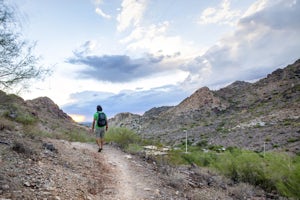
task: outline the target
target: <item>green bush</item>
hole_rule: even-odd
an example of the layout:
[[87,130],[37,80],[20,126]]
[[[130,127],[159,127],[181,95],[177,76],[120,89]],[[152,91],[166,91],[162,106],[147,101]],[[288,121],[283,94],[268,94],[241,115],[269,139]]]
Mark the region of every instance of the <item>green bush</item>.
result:
[[289,143],[293,143],[298,141],[300,139],[296,138],[290,138],[286,141]]
[[49,139],[52,135],[51,133],[44,131],[40,130],[40,128],[38,126],[34,125],[28,125],[24,127],[23,130],[25,134],[33,137],[49,137]]
[[196,145],[200,147],[204,147],[202,148],[207,147],[208,143],[208,141],[204,139],[205,140],[202,140],[198,142],[197,143]]
[[23,124],[24,125],[29,125],[33,124],[37,122],[37,118],[36,118],[31,115],[24,113],[25,114],[21,114],[16,117],[16,121]]
[[300,157],[298,156],[292,157],[286,154],[273,153],[273,154],[269,153],[271,154],[266,154],[266,158],[268,165],[266,166],[267,168],[266,173],[267,171],[268,176],[274,183],[278,192],[282,195],[289,197],[298,198],[300,197],[300,192],[299,188],[300,184]]
[[220,172],[222,174],[236,182],[245,182],[260,187],[269,192],[273,191],[277,191],[280,195],[296,199],[300,197],[300,192],[299,188],[300,182],[300,156],[295,156],[293,157],[284,153],[270,152],[263,154],[239,149],[235,147],[227,148],[226,152],[219,153],[215,151],[218,148],[210,148],[213,150],[207,153],[200,150],[201,147],[197,146],[193,147],[189,145],[188,149],[188,153],[184,153],[184,147],[180,146],[181,148],[169,152],[168,159],[170,163],[175,165],[196,164],[199,166],[213,168]]
[[[8,109],[8,110],[5,111],[4,114],[5,117],[11,120],[15,120],[15,121],[24,125],[31,125],[37,122],[38,120],[38,118],[34,116],[30,113],[24,109],[19,106],[15,104],[11,104]],[[14,115],[14,117],[11,116]]]
[[216,169],[226,176],[237,182],[246,182],[251,184],[262,188],[267,191],[271,191],[276,190],[282,195],[290,197],[299,197],[300,192],[298,191],[300,183],[300,161],[298,157],[292,159],[289,155],[276,153],[266,153],[265,156],[252,152],[248,151],[234,151],[232,152],[226,152],[223,154],[221,154],[213,165]]
[[141,145],[137,144],[129,144],[125,150],[126,150],[126,152],[134,154],[141,152],[143,149],[143,147]]
[[199,165],[197,166],[202,166],[204,167],[209,166],[213,163],[214,163],[217,157],[216,153],[214,152],[205,153],[201,151],[196,151],[194,152],[193,152],[185,154],[185,153],[181,155],[184,160],[189,164],[193,164],[192,163]]
[[188,147],[188,151],[189,152],[185,153],[185,145],[181,145],[178,150],[173,150],[168,153],[168,158],[170,163],[176,165],[197,164],[195,165],[202,166],[209,166],[216,160],[217,156],[218,155],[214,152],[210,152],[206,153],[203,152],[200,146],[190,146]]
[[14,126],[13,122],[1,116],[0,117],[0,130],[4,130],[5,129],[9,130],[13,130],[15,125]]
[[295,199],[300,197],[300,192],[299,188],[300,184],[300,165],[299,163],[287,172],[284,178],[276,184],[278,191],[283,195],[289,197],[294,197]]
[[75,130],[77,131],[73,131],[69,132],[67,140],[68,139],[69,141],[84,142],[92,142],[96,140],[92,137],[86,134],[85,132],[79,131]]
[[167,161],[168,160],[170,164],[177,165],[179,165],[188,164],[186,158],[185,160],[182,156],[183,152],[180,150],[173,150],[169,152],[167,157]]
[[117,143],[120,147],[124,149],[128,147],[131,144],[138,144],[142,143],[142,141],[140,137],[133,131],[125,128],[113,127],[115,128],[110,128],[106,134],[105,135],[105,140],[108,142],[113,142]]

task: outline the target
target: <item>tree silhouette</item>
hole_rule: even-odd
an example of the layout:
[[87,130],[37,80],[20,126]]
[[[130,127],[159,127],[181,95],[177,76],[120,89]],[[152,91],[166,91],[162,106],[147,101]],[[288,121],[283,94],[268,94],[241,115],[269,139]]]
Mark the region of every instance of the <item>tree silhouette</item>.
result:
[[18,86],[22,86],[19,88],[27,88],[29,84],[29,80],[34,79],[41,79],[48,75],[50,71],[49,70],[38,65],[39,58],[32,54],[32,50],[34,49],[35,45],[21,39],[21,35],[20,30],[20,23],[16,20],[15,9],[5,4],[4,0],[0,0],[0,89],[5,90],[14,90]]

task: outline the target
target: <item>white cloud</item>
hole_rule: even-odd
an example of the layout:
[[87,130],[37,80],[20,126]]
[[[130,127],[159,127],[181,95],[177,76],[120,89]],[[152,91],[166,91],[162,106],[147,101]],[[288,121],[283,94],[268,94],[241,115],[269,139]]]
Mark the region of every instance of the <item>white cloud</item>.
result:
[[127,45],[127,50],[135,52],[147,52],[156,56],[164,55],[165,56],[174,59],[176,56],[176,59],[182,59],[188,57],[193,57],[197,52],[197,54],[202,51],[193,46],[192,42],[188,42],[183,40],[180,36],[174,35],[176,36],[169,36],[168,31],[170,23],[166,21],[165,22],[155,25],[154,24],[147,27],[140,27],[142,26],[137,27],[132,31],[130,35],[119,41],[123,44]]
[[203,24],[220,24],[235,25],[237,21],[241,14],[239,10],[232,10],[230,7],[230,0],[223,0],[219,6],[217,7],[219,8],[212,8],[212,7],[205,9],[202,13],[198,22],[198,23]]
[[97,7],[95,10],[96,13],[104,18],[109,19],[111,19],[111,16],[105,13],[100,9],[102,8]]
[[143,27],[139,26],[132,30],[131,34],[127,37],[121,40],[121,43],[129,43],[133,41],[140,40],[144,38],[145,38],[145,34],[147,34],[146,37],[150,39],[152,39],[158,35],[164,34],[168,28],[169,24],[168,22],[164,22],[158,25],[152,25],[148,27]]
[[122,8],[121,12],[118,16],[117,19],[119,23],[117,29],[117,30],[121,32],[125,30],[131,25],[132,25],[135,27],[139,25],[144,13],[145,9],[146,9],[148,0],[138,0],[140,1],[134,0],[123,0],[122,5],[121,4]]
[[250,6],[243,16],[243,18],[251,15],[257,13],[266,9],[273,8],[277,9],[279,8],[275,8],[279,5],[281,5],[282,9],[284,7],[293,7],[299,3],[298,0],[258,0]]
[[102,17],[106,19],[111,19],[112,17],[108,14],[105,13],[100,7],[100,6],[103,2],[103,0],[93,0],[93,4],[94,4],[96,8],[95,7],[95,12]]
[[103,0],[93,0],[94,4],[97,6],[101,4],[102,4]]
[[185,65],[185,69],[191,73],[186,80],[185,84],[191,86],[204,85],[212,87],[217,85],[221,86],[227,83],[239,80],[248,80],[260,78],[280,67],[284,67],[298,59],[299,59],[300,45],[299,31],[300,29],[300,2],[293,0],[279,0],[275,1],[265,1],[261,3],[256,2],[248,11],[246,17],[242,18],[237,25],[237,29],[233,34],[223,37],[217,44],[213,46],[203,55],[196,58],[192,61]]
[[243,17],[251,16],[251,15],[264,9],[269,1],[270,0],[259,0],[257,1],[251,5],[248,9],[244,14]]

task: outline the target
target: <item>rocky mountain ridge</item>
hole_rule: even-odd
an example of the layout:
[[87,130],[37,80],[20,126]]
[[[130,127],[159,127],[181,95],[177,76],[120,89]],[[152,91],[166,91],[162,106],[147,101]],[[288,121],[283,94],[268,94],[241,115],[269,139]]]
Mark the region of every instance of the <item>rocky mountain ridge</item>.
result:
[[185,141],[185,130],[189,137],[189,142],[195,145],[203,144],[228,147],[233,146],[259,151],[263,149],[269,150],[288,151],[295,153],[300,153],[300,85],[300,59],[283,69],[278,69],[264,78],[254,83],[250,83],[242,81],[237,81],[228,86],[213,92],[207,86],[199,89],[176,106],[153,108],[142,115],[138,115],[129,113],[120,113],[110,120],[110,125],[130,128],[145,138],[149,138],[163,141],[172,144],[177,144]]

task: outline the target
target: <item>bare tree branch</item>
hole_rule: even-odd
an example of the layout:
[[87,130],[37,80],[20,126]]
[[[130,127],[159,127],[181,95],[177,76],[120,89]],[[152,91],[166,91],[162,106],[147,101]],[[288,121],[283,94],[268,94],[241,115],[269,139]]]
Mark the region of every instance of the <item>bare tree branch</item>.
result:
[[20,33],[16,33],[15,31],[19,25],[16,20],[14,10],[6,5],[5,6],[4,0],[0,0],[0,89],[6,90],[11,89],[18,85],[22,84],[22,86],[27,87],[28,80],[35,79],[39,79],[43,78],[50,73],[50,70],[38,65],[39,58],[33,55],[32,51],[36,44],[30,44],[26,41],[20,40]]

